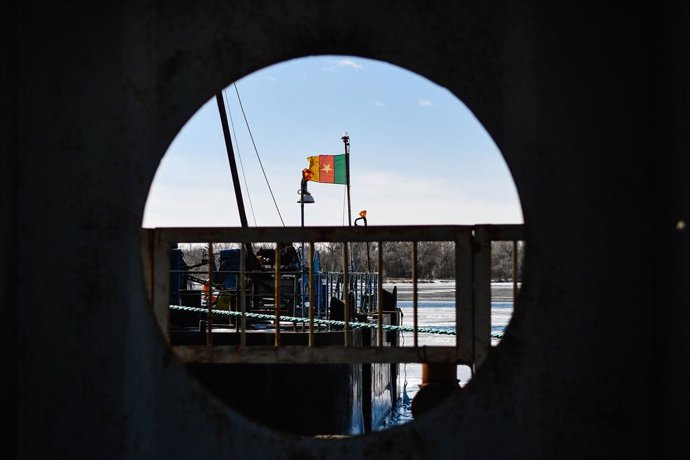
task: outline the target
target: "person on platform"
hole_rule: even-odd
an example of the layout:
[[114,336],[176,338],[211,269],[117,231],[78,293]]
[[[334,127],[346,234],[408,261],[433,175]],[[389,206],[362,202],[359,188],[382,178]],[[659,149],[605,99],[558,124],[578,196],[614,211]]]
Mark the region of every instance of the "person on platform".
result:
[[280,253],[280,261],[281,269],[293,270],[299,268],[299,260],[298,255],[296,250],[291,242],[279,242],[278,246]]

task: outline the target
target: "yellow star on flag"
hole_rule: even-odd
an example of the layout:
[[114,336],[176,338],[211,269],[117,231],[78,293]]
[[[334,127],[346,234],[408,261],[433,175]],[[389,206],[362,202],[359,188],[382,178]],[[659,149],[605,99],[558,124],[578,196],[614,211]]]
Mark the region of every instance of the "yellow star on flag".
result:
[[326,163],[328,164],[324,164],[323,168],[320,169],[323,171],[324,171],[324,173],[328,174],[332,169],[330,165],[330,164]]

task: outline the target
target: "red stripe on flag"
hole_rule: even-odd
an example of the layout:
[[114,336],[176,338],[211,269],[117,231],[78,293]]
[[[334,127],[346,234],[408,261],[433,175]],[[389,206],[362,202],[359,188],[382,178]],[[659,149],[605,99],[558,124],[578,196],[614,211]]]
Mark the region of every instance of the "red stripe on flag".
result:
[[334,155],[319,155],[319,182],[326,183],[334,183],[334,176],[335,168]]

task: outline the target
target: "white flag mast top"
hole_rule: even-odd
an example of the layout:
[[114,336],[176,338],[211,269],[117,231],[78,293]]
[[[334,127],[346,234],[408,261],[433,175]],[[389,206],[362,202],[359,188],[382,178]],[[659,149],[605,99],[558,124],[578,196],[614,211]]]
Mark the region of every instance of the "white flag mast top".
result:
[[350,147],[350,139],[347,132],[341,138],[344,144],[345,157],[346,169],[346,180],[347,194],[348,216],[348,226],[351,227],[352,225],[351,211],[350,190],[350,163],[349,159]]

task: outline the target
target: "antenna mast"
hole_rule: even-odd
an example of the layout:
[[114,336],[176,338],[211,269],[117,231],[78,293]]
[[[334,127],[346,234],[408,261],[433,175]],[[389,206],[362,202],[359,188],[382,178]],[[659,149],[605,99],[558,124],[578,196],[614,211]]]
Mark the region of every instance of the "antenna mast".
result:
[[247,219],[242,195],[236,162],[235,160],[230,131],[228,125],[227,115],[222,96],[222,92],[217,92],[216,96],[227,152],[231,170],[232,179],[242,227],[244,228],[248,227]]
[[341,138],[344,144],[345,155],[346,167],[346,179],[347,195],[348,217],[348,226],[351,227],[352,225],[351,209],[350,190],[350,163],[349,159],[350,149],[350,140],[347,131],[342,138]]

